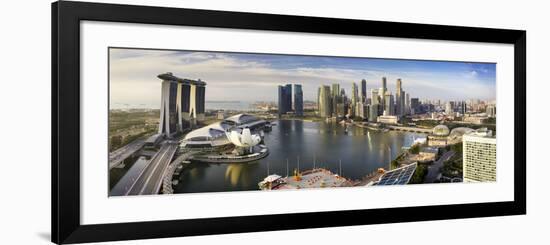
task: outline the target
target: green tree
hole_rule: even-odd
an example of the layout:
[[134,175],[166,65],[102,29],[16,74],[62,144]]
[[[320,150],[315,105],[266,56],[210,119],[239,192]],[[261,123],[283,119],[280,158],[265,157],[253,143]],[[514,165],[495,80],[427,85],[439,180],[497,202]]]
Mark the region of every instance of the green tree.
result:
[[455,144],[451,146],[451,151],[452,149],[455,153],[456,154],[462,154],[462,150],[463,146],[462,142]]
[[111,139],[109,150],[110,151],[112,151],[116,149],[122,145],[122,136],[118,135],[116,136],[112,136]]
[[420,150],[420,145],[418,144],[416,144],[410,148],[409,151],[412,154],[419,154]]
[[409,184],[419,184],[424,182],[424,179],[428,171],[428,169],[427,165],[423,164],[418,164],[416,169],[414,173],[409,182]]

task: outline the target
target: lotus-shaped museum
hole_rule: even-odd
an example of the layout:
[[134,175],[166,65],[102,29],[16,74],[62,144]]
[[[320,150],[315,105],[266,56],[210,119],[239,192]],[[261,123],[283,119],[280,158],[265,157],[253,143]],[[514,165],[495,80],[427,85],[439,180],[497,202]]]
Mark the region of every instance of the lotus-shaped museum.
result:
[[226,134],[229,140],[235,145],[239,147],[252,147],[260,143],[261,139],[260,135],[255,134],[251,134],[251,132],[249,128],[244,128],[240,134],[238,131],[234,131],[226,132]]

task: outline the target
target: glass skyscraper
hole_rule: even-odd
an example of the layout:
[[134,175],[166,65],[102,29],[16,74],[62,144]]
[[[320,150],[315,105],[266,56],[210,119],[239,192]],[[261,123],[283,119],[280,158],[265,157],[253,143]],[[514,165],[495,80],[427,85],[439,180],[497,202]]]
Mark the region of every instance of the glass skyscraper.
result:
[[364,78],[361,82],[361,99],[362,101],[360,102],[366,103],[367,101],[367,88],[366,81]]
[[278,91],[278,113],[280,117],[282,114],[286,114],[287,112],[292,111],[292,86],[291,84],[287,84],[283,86],[279,84]]
[[296,115],[299,116],[303,116],[303,96],[302,85],[298,84],[294,84],[294,110]]

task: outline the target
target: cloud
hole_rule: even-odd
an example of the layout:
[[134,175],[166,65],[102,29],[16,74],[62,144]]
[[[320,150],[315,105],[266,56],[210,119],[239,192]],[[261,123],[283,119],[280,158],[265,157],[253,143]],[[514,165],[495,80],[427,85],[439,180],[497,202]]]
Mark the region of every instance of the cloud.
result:
[[[145,104],[151,107],[158,107],[160,96],[160,81],[156,75],[166,72],[171,72],[180,77],[207,81],[206,100],[234,100],[249,101],[266,100],[277,101],[277,85],[288,83],[301,83],[304,91],[304,99],[315,100],[318,87],[323,84],[339,83],[349,94],[352,82],[360,83],[361,79],[366,79],[368,89],[381,87],[381,76],[387,76],[389,89],[395,92],[395,80],[402,77],[404,90],[413,97],[450,99],[480,98],[495,98],[495,81],[489,83],[479,80],[478,71],[474,70],[464,73],[463,69],[455,72],[420,69],[399,69],[399,65],[387,68],[372,65],[362,66],[351,64],[345,69],[346,63],[338,63],[328,58],[320,58],[324,63],[314,63],[315,59],[295,58],[296,62],[289,56],[268,56],[205,52],[186,52],[151,50],[132,50],[112,49],[110,59],[110,90],[112,103],[123,104]],[[276,58],[282,58],[274,62]]]
[[476,70],[472,70],[470,71],[465,73],[464,76],[464,77],[468,79],[472,79],[476,77],[477,77],[478,73]]

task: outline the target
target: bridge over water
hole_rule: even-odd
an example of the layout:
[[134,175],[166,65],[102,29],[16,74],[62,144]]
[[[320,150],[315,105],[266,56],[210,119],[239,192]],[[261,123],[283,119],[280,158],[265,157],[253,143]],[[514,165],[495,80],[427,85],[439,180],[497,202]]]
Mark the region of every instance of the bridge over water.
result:
[[409,132],[424,133],[429,134],[433,132],[433,129],[421,128],[414,127],[398,126],[387,125],[386,128],[387,128],[391,130],[405,131]]
[[114,151],[109,153],[109,169],[115,168],[116,167],[120,165],[124,160],[132,155],[136,152],[140,150],[141,150],[145,143],[145,139],[138,139]]

